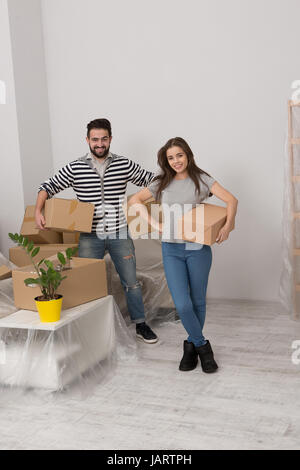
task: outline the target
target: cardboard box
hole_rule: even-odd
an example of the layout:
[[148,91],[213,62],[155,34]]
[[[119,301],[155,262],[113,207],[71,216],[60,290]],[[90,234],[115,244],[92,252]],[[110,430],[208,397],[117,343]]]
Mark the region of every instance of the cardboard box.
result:
[[[209,245],[213,245],[215,242],[220,229],[224,226],[227,216],[227,208],[220,206],[206,203],[204,204],[199,204],[198,206],[187,213],[178,221],[178,231],[181,235],[183,240]],[[234,229],[233,225],[232,231]]]
[[[71,261],[71,270],[63,271],[63,275],[68,276],[62,282],[58,290],[59,294],[63,295],[63,301],[62,308],[67,309],[108,295],[107,290],[106,265],[104,260],[85,258],[73,258]],[[36,310],[35,297],[41,295],[40,287],[36,286],[31,287],[24,284],[24,280],[30,277],[34,278],[38,277],[30,265],[25,267],[19,268],[12,271],[14,298],[15,304],[19,309]]]
[[[39,253],[34,257],[35,262],[37,263],[44,258],[48,259],[54,255],[59,252],[65,252],[68,247],[74,248],[78,246],[77,244],[44,244],[40,245],[36,245],[40,247]],[[21,247],[13,247],[9,249],[9,260],[17,266],[19,267],[28,266],[30,262],[30,258],[25,250]]]
[[35,218],[35,206],[33,205],[31,206],[27,206],[26,208],[24,217],[20,233],[27,238],[35,243],[40,244],[48,243],[53,244],[57,244],[62,243],[62,234],[55,231],[49,230],[40,230],[36,227]]
[[63,239],[63,243],[66,244],[77,244],[77,246],[79,242],[80,232],[64,232],[62,233]]
[[[148,233],[151,233],[157,231],[145,220],[139,216],[135,207],[131,206],[128,207],[128,202],[132,195],[127,198],[127,203],[124,203],[123,208],[131,236],[134,240]],[[143,203],[146,208],[148,213],[151,214],[154,219],[162,223],[163,218],[160,204],[152,197]]]
[[8,267],[5,265],[1,265],[0,268],[0,280],[3,280],[12,277],[12,270]]
[[91,232],[94,212],[94,204],[81,202],[75,199],[70,199],[52,198],[45,201],[45,213],[46,227],[56,231],[67,232]]

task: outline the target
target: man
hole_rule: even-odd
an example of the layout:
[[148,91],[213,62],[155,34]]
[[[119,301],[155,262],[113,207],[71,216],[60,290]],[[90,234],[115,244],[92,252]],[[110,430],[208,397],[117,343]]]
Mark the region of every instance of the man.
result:
[[154,174],[141,168],[138,164],[125,157],[118,156],[110,152],[110,145],[112,140],[111,123],[106,119],[97,119],[90,122],[87,127],[87,140],[90,150],[85,156],[75,160],[63,167],[51,178],[40,185],[36,204],[35,213],[36,224],[40,229],[44,229],[45,222],[42,212],[46,199],[69,187],[73,187],[79,201],[94,203],[95,209],[91,233],[80,233],[79,252],[80,257],[103,259],[105,252],[108,251],[114,264],[125,292],[128,309],[131,319],[136,325],[136,336],[147,343],[157,343],[158,337],[145,322],[145,316],[140,283],[136,280],[136,271],[135,250],[133,242],[128,233],[128,228],[125,215],[122,209],[122,204],[125,197],[127,183],[131,182],[138,186],[146,186],[152,181]]

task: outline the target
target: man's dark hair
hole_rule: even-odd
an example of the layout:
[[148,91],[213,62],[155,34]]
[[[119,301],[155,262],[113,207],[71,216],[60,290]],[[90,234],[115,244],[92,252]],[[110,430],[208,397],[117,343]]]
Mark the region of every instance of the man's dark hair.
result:
[[89,137],[91,129],[104,129],[108,131],[110,137],[112,136],[111,127],[110,121],[104,118],[100,118],[92,121],[87,125],[87,137]]

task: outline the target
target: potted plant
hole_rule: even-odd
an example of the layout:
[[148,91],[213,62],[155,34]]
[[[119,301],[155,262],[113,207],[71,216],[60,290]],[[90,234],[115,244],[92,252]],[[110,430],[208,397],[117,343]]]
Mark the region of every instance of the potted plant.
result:
[[23,281],[27,285],[39,285],[42,295],[35,297],[35,299],[41,322],[54,322],[59,320],[62,304],[63,296],[57,293],[57,291],[62,281],[68,276],[63,276],[62,273],[64,270],[71,269],[70,265],[70,261],[79,248],[67,248],[66,253],[66,258],[62,252],[56,253],[59,263],[56,267],[51,260],[43,259],[36,263],[34,259],[40,251],[40,247],[35,247],[34,243],[18,233],[13,234],[9,232],[9,236],[11,240],[26,251],[37,274],[38,278],[28,278]]

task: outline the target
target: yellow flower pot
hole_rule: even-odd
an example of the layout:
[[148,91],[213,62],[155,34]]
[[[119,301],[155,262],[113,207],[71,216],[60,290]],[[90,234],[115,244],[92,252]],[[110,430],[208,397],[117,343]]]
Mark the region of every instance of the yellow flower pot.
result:
[[46,322],[46,323],[59,321],[60,320],[60,316],[62,305],[63,295],[58,295],[60,296],[56,299],[48,300],[49,301],[41,300],[37,300],[41,297],[40,296],[35,298],[36,305],[37,307],[41,322]]

